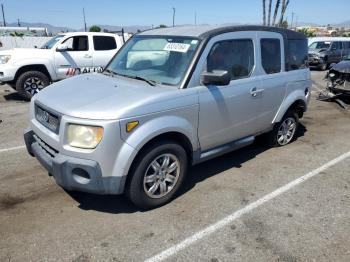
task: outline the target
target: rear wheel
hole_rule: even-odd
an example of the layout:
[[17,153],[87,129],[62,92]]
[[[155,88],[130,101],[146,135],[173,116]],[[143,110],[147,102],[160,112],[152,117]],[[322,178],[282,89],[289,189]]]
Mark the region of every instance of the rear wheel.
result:
[[187,155],[184,149],[179,145],[173,142],[170,141],[157,143],[144,150],[138,158],[137,158],[133,169],[129,175],[131,176],[127,187],[127,195],[132,202],[137,206],[143,209],[148,209],[158,207],[167,203],[172,199],[180,187],[187,171]]
[[41,90],[50,84],[50,81],[48,77],[44,73],[37,71],[29,71],[24,73],[19,76],[16,82],[16,89],[22,97],[27,98],[25,99],[29,100],[36,94]]
[[294,140],[297,130],[299,123],[299,118],[297,113],[290,111],[288,111],[285,115],[280,122],[276,123],[273,129],[270,133],[267,134],[267,144],[270,146],[275,147],[284,146],[288,144]]

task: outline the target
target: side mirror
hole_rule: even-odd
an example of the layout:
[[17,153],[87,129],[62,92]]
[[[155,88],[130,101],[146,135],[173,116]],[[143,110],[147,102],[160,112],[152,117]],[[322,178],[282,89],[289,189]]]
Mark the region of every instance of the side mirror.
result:
[[56,49],[56,51],[61,52],[67,51],[68,50],[68,46],[65,44],[59,44]]
[[201,83],[205,85],[209,85],[211,84],[220,86],[224,86],[229,84],[231,80],[231,77],[227,70],[213,70],[212,72],[208,72],[206,71],[201,74]]

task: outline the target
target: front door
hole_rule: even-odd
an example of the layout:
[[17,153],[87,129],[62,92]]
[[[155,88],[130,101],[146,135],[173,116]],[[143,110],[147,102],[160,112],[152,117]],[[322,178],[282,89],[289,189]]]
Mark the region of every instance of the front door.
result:
[[241,32],[239,33],[231,33],[219,36],[211,40],[203,54],[206,60],[202,62],[203,70],[211,71],[216,70],[227,70],[231,76],[231,81],[229,85],[225,86],[221,86],[211,85],[207,86],[201,85],[197,87],[199,95],[199,102],[200,104],[198,136],[202,152],[227,143],[256,133],[258,129],[259,107],[261,99],[260,88],[260,80],[255,71],[256,55],[255,49],[256,34],[252,32]]
[[80,73],[87,72],[92,68],[93,64],[92,52],[89,46],[89,41],[88,36],[73,36],[66,39],[62,44],[64,44],[68,47],[66,51],[55,51],[55,65],[57,77],[59,79],[63,79],[67,77],[75,75]]
[[337,63],[341,61],[342,55],[342,42],[336,41],[332,43],[329,51],[327,63],[331,64],[332,63]]

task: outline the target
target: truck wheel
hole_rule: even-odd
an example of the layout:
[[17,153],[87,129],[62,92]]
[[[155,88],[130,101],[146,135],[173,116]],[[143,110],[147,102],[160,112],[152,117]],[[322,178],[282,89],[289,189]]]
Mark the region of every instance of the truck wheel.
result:
[[296,132],[299,124],[299,118],[297,113],[290,111],[288,111],[285,115],[280,122],[276,123],[273,129],[270,133],[267,134],[267,144],[272,147],[277,147],[284,146],[292,142],[295,137]]
[[19,76],[16,82],[16,90],[18,91],[21,96],[28,100],[29,100],[37,93],[44,88],[50,84],[50,80],[49,79],[44,73],[37,71],[27,71],[29,72],[25,72]]
[[130,174],[130,179],[127,185],[126,192],[129,199],[138,207],[144,209],[151,209],[165,204],[172,199],[180,187],[187,171],[188,160],[187,159],[187,155],[182,146],[170,141],[163,142],[157,143],[144,150],[136,160],[133,166],[134,167]]

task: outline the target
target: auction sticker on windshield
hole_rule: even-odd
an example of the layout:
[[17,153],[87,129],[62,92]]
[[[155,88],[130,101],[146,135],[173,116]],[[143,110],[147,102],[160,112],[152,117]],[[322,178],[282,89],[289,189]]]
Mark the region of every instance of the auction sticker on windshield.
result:
[[186,53],[190,47],[190,44],[176,43],[167,43],[164,48],[164,51],[170,51],[177,52]]

